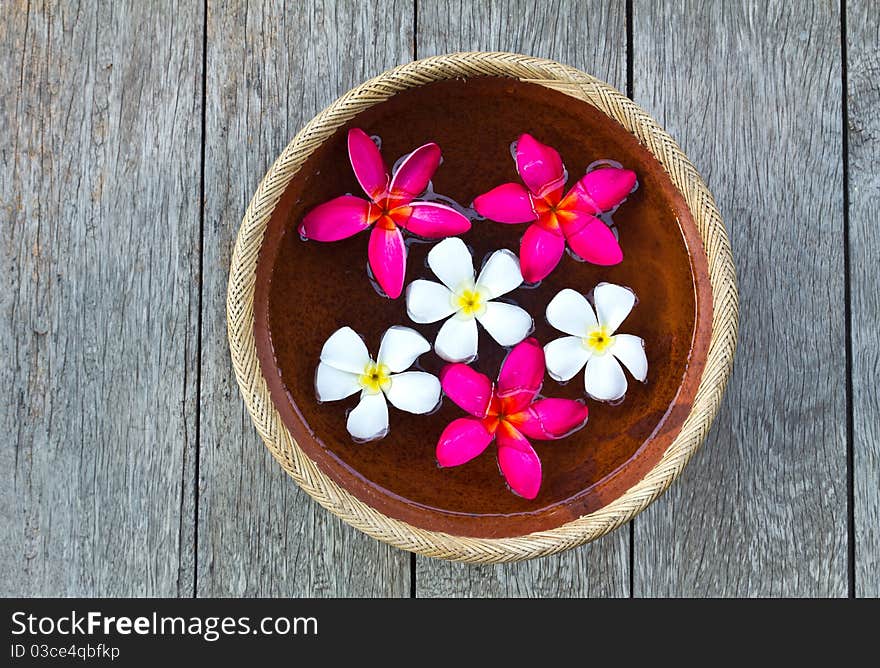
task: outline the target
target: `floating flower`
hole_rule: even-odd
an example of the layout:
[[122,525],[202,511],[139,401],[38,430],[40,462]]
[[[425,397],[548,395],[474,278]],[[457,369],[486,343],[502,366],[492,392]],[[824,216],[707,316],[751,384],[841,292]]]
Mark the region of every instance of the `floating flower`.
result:
[[530,315],[518,306],[494,300],[520,286],[523,280],[516,255],[505,249],[496,251],[490,256],[475,281],[472,255],[460,238],[448,238],[435,245],[428,254],[428,265],[443,284],[420,279],[408,285],[406,298],[408,316],[418,324],[433,323],[452,315],[441,327],[434,344],[435,353],[449,362],[464,362],[473,360],[477,356],[478,344],[477,320],[501,346],[510,346],[522,341],[532,329],[533,321]]
[[563,197],[566,174],[560,155],[556,150],[543,144],[528,134],[523,134],[516,143],[516,168],[525,185],[508,182],[474,199],[474,206],[480,215],[501,223],[519,223],[532,222],[522,238],[520,252],[523,276],[527,282],[534,283],[546,277],[558,265],[567,244],[581,259],[598,265],[615,265],[623,259],[622,251],[614,234],[596,215],[611,210],[622,202],[632,190],[637,180],[633,171],[611,167],[603,167],[589,172]]
[[348,132],[348,154],[356,177],[370,201],[351,195],[340,196],[311,210],[304,218],[299,231],[304,238],[325,242],[342,240],[372,226],[368,249],[369,265],[379,285],[389,297],[396,298],[401,294],[405,273],[407,252],[400,227],[423,238],[434,239],[460,234],[470,229],[470,221],[463,215],[448,206],[435,202],[414,200],[426,190],[441,160],[441,151],[435,143],[424,144],[407,156],[391,178],[376,145],[362,129],[354,128]]
[[494,439],[498,442],[497,456],[500,469],[511,489],[522,497],[533,499],[538,495],[542,477],[541,463],[528,439],[547,440],[560,439],[583,427],[588,417],[588,407],[575,400],[547,398],[534,400],[542,385],[545,367],[543,350],[533,337],[515,346],[503,362],[495,388],[487,377],[464,364],[447,365],[441,374],[443,391],[459,406],[474,417],[456,419],[445,428],[437,444],[436,454],[439,466],[448,467],[464,464],[482,453]]
[[416,331],[407,327],[393,326],[383,334],[376,362],[371,358],[362,338],[349,327],[341,327],[329,337],[323,346],[315,380],[317,399],[322,402],[340,400],[361,391],[360,403],[348,414],[347,428],[352,437],[360,442],[379,439],[387,435],[389,424],[387,400],[398,409],[419,415],[430,412],[439,404],[441,384],[434,375],[419,371],[405,372],[420,355],[430,350],[429,342]]
[[644,382],[647,374],[647,362],[643,339],[629,334],[615,334],[616,330],[631,311],[636,301],[635,295],[630,289],[610,283],[600,283],[593,291],[595,310],[582,294],[567,288],[560,291],[547,306],[546,315],[548,322],[557,329],[569,335],[550,342],[544,348],[548,372],[556,381],[568,381],[585,366],[584,384],[587,394],[598,400],[613,401],[623,397],[627,389],[627,381],[620,363],[624,364],[636,380]]

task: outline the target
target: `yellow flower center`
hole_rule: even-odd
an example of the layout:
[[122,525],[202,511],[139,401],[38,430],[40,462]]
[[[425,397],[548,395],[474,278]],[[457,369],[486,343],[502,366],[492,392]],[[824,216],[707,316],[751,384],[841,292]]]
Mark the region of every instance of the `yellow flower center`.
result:
[[486,301],[485,296],[478,290],[469,288],[459,291],[453,298],[453,305],[462,317],[475,317],[482,314],[486,308]]
[[607,328],[600,326],[589,332],[583,340],[584,346],[595,354],[604,354],[608,348],[614,343],[614,337],[608,332]]
[[363,389],[371,394],[376,394],[389,388],[391,383],[390,374],[390,370],[387,365],[372,363],[367,364],[362,375],[359,376],[359,382]]

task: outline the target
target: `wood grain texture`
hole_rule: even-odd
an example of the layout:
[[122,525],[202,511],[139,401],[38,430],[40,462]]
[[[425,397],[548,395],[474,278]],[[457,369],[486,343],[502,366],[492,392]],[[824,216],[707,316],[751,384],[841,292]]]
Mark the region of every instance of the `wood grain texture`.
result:
[[206,144],[201,408],[200,487],[198,547],[198,594],[202,596],[408,596],[410,587],[410,555],[380,543],[343,524],[304,494],[272,458],[255,431],[235,383],[226,336],[225,303],[228,272],[233,244],[246,206],[267,169],[301,126],[333,99],[361,81],[412,58],[413,5],[405,0],[374,2],[311,0],[305,2],[209,3],[207,29]]
[[[416,45],[418,57],[463,50],[492,50],[511,51],[555,59],[589,72],[624,91],[626,83],[626,46],[625,3],[615,1],[586,3],[566,0],[536,3],[522,0],[516,2],[451,0],[418,0]],[[501,596],[529,597],[552,596],[629,596],[629,527],[624,527],[594,543],[556,556],[523,563],[495,566],[472,566],[417,557],[416,592],[417,596]]]
[[[269,164],[302,124],[337,95],[382,69],[418,56],[463,49],[503,49],[557,58],[624,88],[626,61],[624,2],[417,0],[418,22],[414,53],[413,0],[208,3],[206,125],[202,125],[202,3],[175,3],[161,13],[148,3],[33,2],[5,3],[0,29],[0,224],[3,228],[0,305],[0,381],[8,390],[0,411],[0,596],[190,596],[198,547],[198,595],[406,596],[409,592],[409,556],[357,533],[318,507],[289,480],[259,442],[233,380],[225,334],[225,289],[232,243],[247,202]],[[665,496],[635,520],[634,593],[640,596],[841,596],[846,594],[846,437],[840,19],[835,2],[787,3],[634,0],[634,96],[677,137],[712,186],[731,233],[741,287],[742,328],[737,366],[724,406],[704,449]],[[849,231],[856,596],[880,596],[880,406],[877,393],[880,272],[877,267],[880,182],[880,21],[875,0],[847,2]],[[582,549],[520,565],[481,567],[417,560],[418,596],[628,596],[630,535],[626,527]],[[206,140],[204,239],[199,238],[200,152]],[[195,490],[197,411],[201,432],[199,490]],[[200,490],[197,547],[193,525],[195,492]],[[197,398],[201,333],[201,401]]]
[[877,261],[880,244],[880,115],[880,9],[875,0],[859,0],[847,4],[849,231],[849,256],[851,299],[854,496],[855,594],[860,597],[880,597],[880,401],[877,390],[877,380],[880,375],[880,268]]
[[845,322],[842,161],[840,18],[836,2],[796,3],[644,2],[634,4],[634,97],[675,137],[708,180],[730,232],[740,283],[741,324],[736,366],[720,415],[702,450],[669,492],[636,520],[634,548],[634,595],[639,596],[845,596],[847,592],[847,518]]
[[193,468],[195,427],[199,228],[198,170],[201,136],[201,7],[188,2],[158,13],[138,1],[106,3],[6,3],[0,23],[0,160],[0,219],[3,253],[0,330],[3,360],[0,382],[7,391],[0,412],[4,443],[0,453],[0,596],[188,596],[192,590]]

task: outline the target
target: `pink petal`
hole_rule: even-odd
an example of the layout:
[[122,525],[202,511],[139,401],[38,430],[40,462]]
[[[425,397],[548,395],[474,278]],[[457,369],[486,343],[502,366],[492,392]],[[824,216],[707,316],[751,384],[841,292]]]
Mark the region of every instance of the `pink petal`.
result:
[[351,236],[361,231],[370,225],[371,203],[361,198],[349,195],[341,196],[315,207],[305,215],[299,230],[300,234],[308,239],[324,242],[337,241]]
[[566,208],[574,208],[593,213],[598,213],[611,210],[618,205],[631,193],[637,178],[634,171],[610,167],[593,170],[580,179],[563,201],[562,205]]
[[504,413],[511,414],[519,412],[529,405],[542,384],[545,370],[544,352],[538,342],[533,336],[514,346],[503,363],[498,377],[497,394],[503,400]]
[[533,224],[527,228],[520,245],[520,259],[522,274],[525,281],[529,283],[536,283],[549,275],[558,264],[565,250],[565,238],[560,234],[556,234],[537,224]]
[[566,399],[549,398],[536,401],[525,410],[509,418],[512,423],[527,437],[541,440],[552,440],[561,438],[584,426],[588,416],[588,407],[578,401]]
[[430,180],[440,163],[441,157],[440,148],[434,143],[428,143],[418,148],[406,158],[397,170],[392,179],[390,190],[392,196],[402,204],[406,204],[425,191]]
[[477,197],[473,202],[473,206],[480,215],[488,219],[503,223],[521,223],[533,221],[537,219],[528,190],[519,183],[508,183],[497,187]]
[[479,418],[485,417],[492,397],[492,383],[487,377],[463,363],[448,364],[441,372],[440,377],[442,389],[449,398],[465,411]]
[[364,131],[358,128],[352,128],[348,134],[348,151],[351,164],[356,177],[364,191],[373,201],[378,200],[385,192],[388,186],[389,178],[384,162],[376,145]]
[[459,418],[450,423],[441,434],[436,449],[436,457],[440,467],[449,467],[461,465],[471,460],[483,452],[492,440],[493,436],[480,421],[472,418]]
[[539,491],[542,478],[542,470],[540,460],[528,440],[515,429],[505,424],[497,433],[498,451],[498,461],[501,471],[512,490],[519,495],[527,499],[534,499]]
[[565,180],[563,163],[558,152],[554,149],[538,141],[529,134],[522,134],[518,140],[516,150],[516,159],[518,172],[528,188],[535,196],[542,197],[557,198],[564,185]]
[[579,257],[593,264],[606,266],[617,264],[623,260],[623,253],[615,236],[605,223],[589,214],[569,211],[560,215],[561,226],[570,247]]
[[368,251],[369,262],[375,279],[386,294],[393,299],[399,296],[402,290],[405,272],[406,258],[406,250],[401,232],[396,226],[389,227],[380,221],[373,230],[370,236]]
[[470,219],[448,206],[438,203],[421,201],[394,209],[389,213],[395,222],[409,231],[424,238],[433,239],[455,236],[468,231],[471,226]]

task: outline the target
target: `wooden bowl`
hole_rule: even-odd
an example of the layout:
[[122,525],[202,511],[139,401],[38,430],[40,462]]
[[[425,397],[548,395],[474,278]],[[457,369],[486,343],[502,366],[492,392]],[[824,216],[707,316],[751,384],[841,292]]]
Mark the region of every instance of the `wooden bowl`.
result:
[[[245,215],[233,258],[228,299],[229,338],[238,381],[258,430],[275,458],[310,495],[350,524],[394,545],[431,556],[478,562],[511,561],[555,552],[602,536],[639,512],[668,486],[701,443],[714,416],[732,365],[737,323],[736,283],[728,239],[710,193],[690,163],[664,131],[629,99],[590,76],[554,62],[512,54],[464,53],[426,59],[396,68],[350,91],[311,121],[293,140],[265,177]],[[595,159],[612,159],[637,172],[640,187],[613,216],[626,259],[618,266],[600,267],[564,257],[557,269],[534,289],[520,289],[512,297],[536,319],[535,337],[543,344],[559,335],[542,318],[547,303],[564,286],[588,293],[601,280],[630,286],[640,298],[624,329],[645,339],[650,372],[646,384],[631,382],[625,400],[617,406],[590,401],[587,427],[562,441],[534,443],[545,470],[541,491],[533,501],[508,492],[491,451],[461,467],[438,469],[433,451],[442,428],[463,413],[447,399],[436,413],[421,417],[391,410],[390,432],[384,439],[366,444],[354,443],[345,429],[345,413],[358,399],[321,405],[315,400],[314,374],[324,340],[342,324],[354,327],[375,353],[383,330],[392,325],[413,326],[432,342],[440,325],[414,325],[406,316],[405,300],[379,297],[365,275],[367,234],[328,244],[302,242],[296,230],[307,210],[336,196],[359,190],[347,158],[346,133],[353,126],[382,137],[382,153],[388,163],[430,140],[439,143],[445,159],[432,180],[435,191],[464,204],[498,184],[518,180],[508,146],[524,131],[559,150],[570,174],[582,174]],[[462,237],[478,260],[499,247],[517,251],[525,226],[479,221]],[[494,379],[506,352],[481,332],[480,355],[473,367]],[[431,244],[411,244],[405,282],[432,277],[424,262]],[[560,386],[547,378],[544,389],[554,396],[583,397],[582,381]],[[438,374],[443,362],[430,352],[419,360],[426,370]]]

